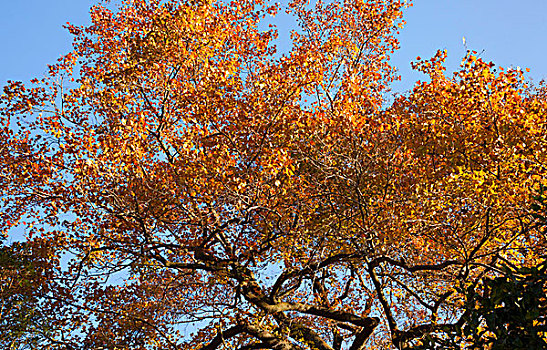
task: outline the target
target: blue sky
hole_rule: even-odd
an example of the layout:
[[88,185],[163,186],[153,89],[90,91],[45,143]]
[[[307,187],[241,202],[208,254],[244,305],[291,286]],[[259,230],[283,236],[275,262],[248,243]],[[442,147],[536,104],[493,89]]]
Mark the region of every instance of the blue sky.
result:
[[414,6],[406,11],[405,19],[407,24],[400,34],[401,49],[394,55],[394,62],[403,76],[403,81],[399,86],[411,86],[413,81],[424,78],[420,73],[412,72],[409,62],[417,56],[432,57],[437,49],[446,49],[448,53],[447,65],[450,70],[457,69],[466,51],[461,38],[466,37],[466,44],[468,49],[482,52],[481,57],[502,67],[517,66],[530,69],[529,77],[536,81],[547,78],[547,0],[414,0]]
[[[409,62],[417,56],[428,57],[433,55],[437,49],[448,49],[448,69],[456,69],[465,52],[462,37],[466,38],[467,48],[482,52],[482,57],[502,66],[517,66],[531,68],[529,76],[536,81],[547,77],[547,65],[544,60],[547,55],[547,0],[414,0],[414,6],[406,11],[405,18],[407,25],[400,35],[401,49],[393,59],[403,77],[403,81],[394,87],[399,91],[410,88],[415,80],[423,78],[420,74],[411,71]],[[63,23],[85,24],[89,22],[89,9],[95,0],[1,0],[0,5],[0,46],[2,50],[0,57],[0,86],[9,79],[26,81],[44,74],[47,69],[47,64],[52,63],[62,54],[70,49],[70,36],[62,27]]]

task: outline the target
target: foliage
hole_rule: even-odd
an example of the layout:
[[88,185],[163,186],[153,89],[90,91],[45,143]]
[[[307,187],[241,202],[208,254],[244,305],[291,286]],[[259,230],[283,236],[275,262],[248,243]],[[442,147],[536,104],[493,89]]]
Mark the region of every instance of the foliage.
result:
[[[547,283],[546,268],[547,264],[544,262],[537,267],[519,269],[516,273],[524,277],[519,276],[509,272],[508,277],[500,277],[485,280],[482,293],[469,288],[467,302],[475,304],[470,313],[466,318],[466,324],[463,329],[463,334],[470,338],[474,348],[479,349],[487,348],[496,349],[545,349],[547,345],[545,334],[547,330],[545,322],[545,315],[547,311],[546,297]],[[481,325],[484,321],[485,326],[483,331]]]
[[[462,310],[461,321],[457,328],[425,335],[420,339],[415,341],[411,348],[415,350],[425,349],[547,349],[547,325],[545,316],[547,312],[547,261],[544,256],[537,266],[517,268],[509,262],[503,263],[496,271],[491,271],[492,277],[485,277],[476,283],[458,288],[465,297],[465,304]],[[534,201],[531,205],[532,214],[537,220],[536,224],[543,232],[547,227],[547,223],[544,216],[547,211],[545,205],[547,201],[544,186],[540,186],[539,193],[533,196]]]
[[[44,340],[54,336],[53,329],[55,325],[54,317],[47,316],[47,312],[59,312],[58,306],[51,302],[50,293],[53,288],[51,265],[55,260],[44,257],[44,246],[40,247],[25,243],[16,242],[9,245],[1,245],[0,250],[0,344],[4,349],[40,349]],[[54,289],[59,293],[59,289]]]
[[[37,332],[42,349],[321,349],[405,348],[435,332],[457,330],[463,323],[465,295],[457,285],[476,285],[504,260],[520,268],[535,266],[547,252],[546,235],[531,207],[533,189],[546,182],[547,101],[544,87],[532,88],[520,70],[497,68],[470,51],[452,77],[444,73],[445,52],[413,64],[429,78],[388,104],[389,84],[397,77],[388,60],[399,44],[395,38],[406,2],[394,0],[291,2],[286,7],[260,0],[227,1],[125,0],[117,4],[105,2],[91,9],[92,25],[85,27],[66,26],[74,36],[74,51],[62,57],[45,78],[33,81],[30,87],[18,82],[8,83],[0,100],[0,190],[2,201],[0,227],[4,234],[24,227],[27,240],[47,267],[47,275],[30,285],[47,287],[32,304],[40,315],[48,315],[49,332]],[[292,47],[287,53],[276,52],[277,29],[266,25],[278,11],[285,11],[296,18],[300,29],[291,33]]]
[[508,349],[547,349],[547,326],[545,316],[547,312],[547,263],[544,261],[537,266],[529,268],[520,268],[515,271],[506,266],[503,276],[482,279],[478,286],[469,286],[465,292],[466,302],[460,326],[445,333],[429,334],[420,339],[411,348],[416,350],[421,349],[495,349],[499,350]]
[[[542,261],[536,266],[512,269],[510,265],[505,265],[501,276],[483,279],[480,286],[468,286],[466,293],[466,307],[465,324],[462,328],[462,338],[472,344],[472,348],[481,349],[485,348],[494,349],[547,349],[547,325],[545,315],[547,315],[547,261],[544,256]],[[531,206],[533,216],[538,219],[537,225],[544,233],[547,226],[544,216],[547,212],[546,207],[545,187],[541,186],[538,194],[534,196],[535,201]]]

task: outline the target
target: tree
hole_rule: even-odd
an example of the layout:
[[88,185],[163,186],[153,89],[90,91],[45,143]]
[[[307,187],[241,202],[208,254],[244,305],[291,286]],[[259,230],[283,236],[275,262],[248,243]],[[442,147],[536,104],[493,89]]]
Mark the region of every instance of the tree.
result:
[[545,260],[536,267],[519,269],[516,273],[507,268],[507,277],[497,277],[493,279],[486,279],[483,284],[483,290],[479,292],[473,288],[469,288],[466,299],[469,304],[469,314],[466,318],[466,326],[463,330],[463,335],[471,338],[474,348],[479,349],[485,348],[500,349],[542,349],[547,347],[547,343],[545,335],[547,328],[545,321],[545,316],[547,309],[546,299],[547,277],[545,273],[546,264]]
[[492,278],[486,278],[467,287],[463,292],[465,296],[465,303],[460,321],[455,328],[441,330],[425,335],[414,343],[411,349],[441,349],[450,350],[463,349],[545,349],[547,345],[547,339],[546,335],[547,328],[545,316],[547,312],[547,277],[545,273],[546,263],[544,259],[538,266],[527,268],[520,268],[514,271],[508,266],[504,266],[504,275]]
[[[459,324],[456,328],[427,335],[414,344],[413,349],[502,349],[545,349],[547,345],[547,326],[546,322],[547,308],[547,261],[544,257],[536,266],[519,268],[507,261],[502,263],[495,277],[486,277],[467,286],[463,285],[458,288],[465,297],[465,303]],[[547,198],[545,194],[545,187],[540,186],[538,195],[534,196],[535,201],[531,206],[533,216],[539,220],[535,223],[539,229],[544,231],[547,227],[547,222],[545,218]]]
[[3,233],[24,226],[29,244],[47,248],[47,259],[51,264],[50,289],[40,296],[39,313],[56,315],[48,336],[37,339],[42,349],[320,349],[409,348],[435,332],[456,330],[463,323],[465,296],[456,286],[495,276],[500,261],[519,266],[534,266],[546,252],[546,238],[530,208],[534,189],[546,182],[546,89],[530,87],[519,69],[497,70],[470,51],[453,77],[444,75],[444,51],[429,60],[418,59],[414,66],[429,76],[429,82],[418,82],[413,90],[389,103],[389,83],[398,78],[388,59],[397,46],[396,31],[402,24],[403,1],[385,0],[317,2],[291,1],[286,10],[297,18],[300,30],[292,33],[292,49],[284,55],[275,51],[276,28],[265,29],[265,21],[283,8],[258,0],[232,1],[124,0],[118,5],[104,3],[93,8],[90,27],[67,26],[74,37],[74,49],[51,68],[48,76],[29,87],[15,81],[5,86],[1,101],[0,171]]
[[31,243],[23,243],[19,242],[0,246],[0,343],[4,349],[40,349],[42,344],[53,341],[52,332],[59,321],[55,316],[59,314],[61,305],[50,299],[49,294],[53,291],[58,294],[64,290],[56,286],[53,277],[53,265],[57,261],[48,254],[47,243],[37,240]]

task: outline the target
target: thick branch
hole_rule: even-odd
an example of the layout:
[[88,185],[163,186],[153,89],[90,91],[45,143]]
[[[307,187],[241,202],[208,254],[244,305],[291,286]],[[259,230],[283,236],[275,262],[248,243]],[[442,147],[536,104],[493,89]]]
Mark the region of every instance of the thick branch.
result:
[[410,266],[404,261],[398,261],[389,257],[385,256],[380,256],[369,263],[370,268],[374,268],[378,266],[382,263],[388,263],[402,268],[410,272],[425,271],[439,271],[444,269],[450,266],[461,265],[463,264],[455,260],[449,260],[442,263],[436,264],[427,264]]
[[285,326],[289,329],[292,338],[303,338],[307,343],[312,345],[311,348],[319,350],[335,350],[327,344],[316,332],[298,322],[283,316],[283,314],[279,314],[276,318]]
[[214,350],[218,348],[225,340],[235,336],[245,331],[245,328],[241,325],[236,325],[226,330],[222,331],[219,332],[211,342],[207,345],[201,348],[200,350]]
[[[234,277],[240,281],[241,292],[245,299],[270,314],[275,315],[284,322],[284,316],[281,314],[286,311],[295,311],[306,314],[326,318],[335,321],[349,323],[362,328],[361,337],[370,335],[379,322],[379,319],[375,317],[362,317],[340,310],[336,310],[323,306],[308,305],[303,303],[275,302],[264,293],[253,276],[251,271],[244,267],[238,266],[234,266],[231,272]],[[303,337],[307,340],[313,342],[315,346],[323,350],[332,350],[332,348],[315,336],[313,331],[308,331],[301,329]]]
[[285,339],[281,339],[277,337],[272,333],[268,331],[260,329],[259,327],[252,325],[244,325],[245,331],[249,334],[254,336],[260,340],[269,347],[274,350],[303,350],[301,347],[296,345]]
[[[360,260],[366,258],[365,254],[359,253],[354,254],[340,254],[334,255],[318,263],[310,264],[304,268],[299,270],[284,270],[275,282],[269,297],[274,300],[281,290],[284,283],[290,279],[298,277],[310,275],[325,267],[336,263]],[[450,260],[437,264],[408,265],[405,261],[399,261],[386,256],[380,256],[370,262],[369,265],[372,269],[378,266],[382,263],[388,263],[404,269],[410,272],[425,271],[439,271],[451,266],[462,265],[462,263],[455,260]]]

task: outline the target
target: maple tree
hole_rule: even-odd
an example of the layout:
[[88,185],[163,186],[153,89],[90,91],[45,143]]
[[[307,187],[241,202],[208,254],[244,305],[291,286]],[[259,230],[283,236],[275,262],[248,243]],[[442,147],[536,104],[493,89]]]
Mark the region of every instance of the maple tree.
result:
[[[500,263],[521,267],[536,265],[547,252],[545,229],[533,212],[534,194],[546,183],[547,103],[544,86],[532,87],[519,69],[500,69],[469,52],[459,71],[448,77],[443,66],[445,51],[428,60],[417,59],[413,66],[427,75],[429,81],[417,83],[412,91],[389,101],[389,85],[398,76],[388,60],[398,45],[396,37],[406,2],[394,0],[291,1],[287,7],[261,0],[233,1],[124,0],[119,4],[102,3],[92,8],[90,27],[66,26],[74,36],[74,50],[50,68],[49,75],[27,87],[17,81],[7,84],[1,97],[0,162],[2,233],[25,229],[25,253],[5,246],[9,258],[1,271],[3,304],[1,326],[8,315],[20,320],[21,310],[33,309],[34,318],[12,323],[16,339],[0,340],[2,345],[47,349],[321,349],[410,348],[433,334],[450,333],[465,322],[465,294],[459,289],[500,273]],[[292,47],[287,53],[276,52],[277,30],[266,23],[280,10],[296,17],[300,29],[291,33]],[[26,274],[21,288],[11,288],[15,266]]]

